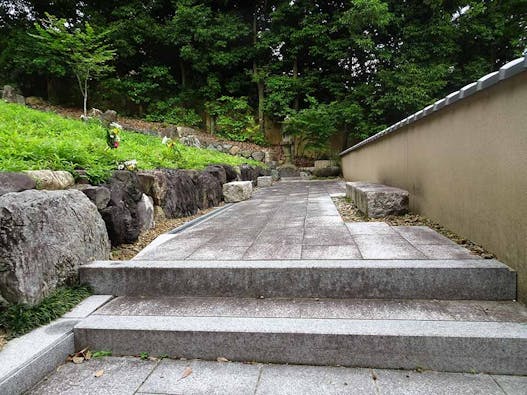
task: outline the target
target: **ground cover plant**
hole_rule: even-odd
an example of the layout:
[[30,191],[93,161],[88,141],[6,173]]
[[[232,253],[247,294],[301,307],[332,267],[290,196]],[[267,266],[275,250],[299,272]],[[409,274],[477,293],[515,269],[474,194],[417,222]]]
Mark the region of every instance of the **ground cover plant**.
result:
[[90,289],[85,286],[74,286],[72,287],[64,287],[56,289],[53,293],[34,306],[30,306],[25,304],[18,304],[12,305],[0,311],[0,328],[6,331],[8,338],[22,335],[40,326],[47,324],[53,320],[58,318],[70,310],[87,297],[91,295]]
[[138,169],[172,168],[193,169],[201,169],[209,164],[218,163],[237,165],[245,162],[258,164],[255,162],[214,151],[185,146],[176,141],[173,147],[163,143],[161,138],[127,131],[120,132],[120,143],[118,149],[109,149],[107,142],[107,130],[97,121],[86,122],[63,118],[53,113],[47,113],[34,110],[19,105],[0,102],[0,171],[19,171],[35,169],[67,170],[76,175],[77,170],[85,170],[91,182],[97,184],[108,178],[112,171],[128,161],[136,161]]

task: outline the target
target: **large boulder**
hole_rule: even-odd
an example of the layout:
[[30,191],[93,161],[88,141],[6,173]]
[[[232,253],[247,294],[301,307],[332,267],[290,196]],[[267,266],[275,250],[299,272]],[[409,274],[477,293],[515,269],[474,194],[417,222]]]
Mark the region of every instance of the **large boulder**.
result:
[[152,198],[143,193],[141,199],[138,203],[137,207],[139,226],[141,232],[151,229],[155,227],[154,216],[154,206]]
[[225,168],[219,165],[208,165],[203,171],[210,174],[216,178],[221,184],[223,184],[227,182],[227,176]]
[[136,172],[126,171],[116,171],[112,176],[105,186],[110,190],[110,199],[107,207],[100,211],[105,222],[112,245],[116,245],[135,242],[141,232],[141,223],[138,212],[138,204],[141,200],[143,194],[140,188],[138,178]]
[[220,179],[216,176],[214,172],[203,171],[201,172],[197,172],[194,176],[194,180],[198,194],[198,205],[199,209],[206,209],[206,208],[218,206],[222,200],[223,193],[222,188],[223,184]]
[[199,139],[196,136],[192,135],[181,137],[179,141],[184,145],[192,147],[201,148],[201,143]]
[[235,181],[223,185],[223,194],[225,202],[230,203],[238,202],[246,200],[251,198],[253,187],[252,181]]
[[232,166],[224,164],[220,165],[224,168],[226,176],[226,182],[230,182],[238,180],[239,176],[238,172],[236,172],[235,168]]
[[57,190],[66,189],[74,185],[75,183],[74,179],[71,173],[64,171],[40,170],[32,170],[24,172],[35,181],[38,189]]
[[250,181],[255,185],[256,185],[257,179],[260,175],[260,169],[251,165],[245,164],[243,164],[239,166],[240,172],[240,177],[241,181]]
[[146,194],[152,197],[156,206],[162,206],[164,202],[167,191],[168,186],[166,173],[162,170],[153,170],[149,171],[142,171],[137,174],[140,187],[141,191]]
[[281,178],[288,177],[299,177],[300,173],[299,169],[295,166],[291,164],[285,164],[277,168],[278,171]]
[[197,212],[199,207],[198,203],[200,199],[200,193],[194,181],[196,176],[194,171],[180,170],[164,169],[163,172],[165,176],[166,184],[166,191],[163,199],[155,205],[161,206],[167,218],[177,218],[192,215]]
[[9,85],[5,85],[3,88],[2,93],[2,99],[10,103],[15,103],[23,105],[25,105],[25,98],[21,95],[16,93],[16,91],[13,87]]
[[28,190],[20,193],[9,193],[0,197],[0,293],[3,298],[12,303],[25,303],[34,304],[40,301],[58,286],[76,279],[78,266],[94,260],[109,259],[110,245],[104,223],[94,204],[79,190],[55,191],[46,191]]
[[405,190],[380,184],[359,181],[357,182],[350,182],[346,183],[346,196],[352,200],[360,211],[370,218],[380,218],[392,215],[402,215],[407,213],[409,208],[409,193]]
[[22,173],[10,172],[0,172],[0,196],[12,192],[18,192],[30,189],[36,189],[36,184],[35,180],[30,177],[26,174]]
[[96,206],[100,210],[106,208],[110,200],[111,194],[109,189],[103,186],[95,186],[83,184],[80,184],[75,186],[77,190],[78,189],[84,193]]
[[117,112],[113,110],[107,110],[103,113],[101,113],[99,117],[102,123],[107,126],[111,124],[112,123],[117,122]]

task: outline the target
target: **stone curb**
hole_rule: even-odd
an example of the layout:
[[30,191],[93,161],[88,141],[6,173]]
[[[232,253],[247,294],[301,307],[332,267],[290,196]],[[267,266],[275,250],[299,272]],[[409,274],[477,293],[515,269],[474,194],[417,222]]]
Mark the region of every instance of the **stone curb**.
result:
[[32,387],[65,361],[68,355],[74,353],[74,342],[73,327],[97,309],[112,299],[112,295],[94,295],[86,299],[62,317],[19,338],[10,341],[0,353],[0,393],[7,395],[23,393]]
[[168,234],[176,234],[181,232],[189,228],[201,223],[210,219],[231,207],[234,203],[226,203],[223,207],[219,207],[208,213],[204,215],[190,221],[166,233]]
[[404,126],[411,124],[418,120],[444,108],[451,104],[462,100],[478,92],[486,89],[502,81],[510,78],[527,70],[527,57],[521,57],[510,62],[501,67],[498,71],[493,72],[482,77],[477,81],[467,85],[458,91],[452,93],[430,105],[372,136],[345,150],[339,154],[341,157],[350,152],[358,149],[384,136],[392,133]]

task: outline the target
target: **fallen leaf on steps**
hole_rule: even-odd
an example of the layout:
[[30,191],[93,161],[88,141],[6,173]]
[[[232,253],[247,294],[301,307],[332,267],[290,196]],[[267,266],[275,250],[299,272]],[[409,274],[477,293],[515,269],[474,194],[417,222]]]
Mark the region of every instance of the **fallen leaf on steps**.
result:
[[192,368],[190,367],[186,367],[182,374],[181,378],[178,380],[181,380],[187,377],[192,374]]
[[75,364],[79,364],[83,363],[84,359],[84,357],[80,356],[75,356],[72,358],[72,362]]
[[217,360],[219,362],[229,362],[229,360],[227,358],[223,357],[218,357]]
[[101,369],[101,370],[96,371],[94,375],[95,377],[99,377],[103,376],[104,372],[105,371]]

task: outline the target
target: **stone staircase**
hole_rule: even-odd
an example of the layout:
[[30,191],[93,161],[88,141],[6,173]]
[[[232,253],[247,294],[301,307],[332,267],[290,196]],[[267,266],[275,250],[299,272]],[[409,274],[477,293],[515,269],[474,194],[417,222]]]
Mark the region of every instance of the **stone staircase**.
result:
[[235,361],[414,369],[418,368],[445,371],[527,375],[527,309],[516,301],[516,273],[496,260],[467,259],[453,260],[361,260],[166,261],[102,261],[83,266],[80,271],[81,281],[91,285],[96,294],[109,294],[117,296],[74,328],[76,349],[89,347],[93,350],[111,350],[114,355],[136,355],[145,352],[151,355],[215,360],[220,357]]

